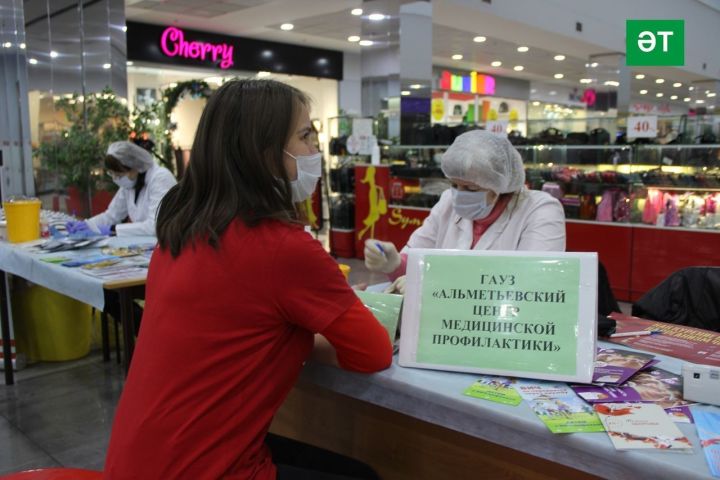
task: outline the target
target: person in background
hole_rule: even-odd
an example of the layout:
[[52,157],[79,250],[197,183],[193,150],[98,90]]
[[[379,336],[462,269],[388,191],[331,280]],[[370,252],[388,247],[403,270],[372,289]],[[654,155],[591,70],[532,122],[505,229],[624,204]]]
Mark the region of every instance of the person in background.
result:
[[104,471],[104,479],[287,479],[378,478],[371,468],[359,462],[288,439],[267,434],[270,422],[297,380],[305,361],[313,357],[348,370],[369,373],[389,367],[393,349],[388,333],[360,301],[322,245],[305,232],[295,205],[311,196],[320,175],[320,156],[313,142],[306,95],[291,86],[270,80],[245,79],[227,82],[212,95],[201,116],[187,172],[162,200],[157,223],[159,245],[151,259],[147,282],[146,307],[132,363],[115,416]]
[[525,188],[525,174],[522,160],[519,154],[508,140],[483,130],[475,130],[459,135],[442,157],[441,169],[453,186],[444,192],[421,227],[415,230],[400,254],[391,242],[368,239],[364,247],[365,265],[370,271],[387,273],[394,282],[389,290],[404,293],[405,272],[407,257],[404,252],[409,248],[427,248],[473,250],[538,251],[564,251],[566,240],[564,211],[559,201],[546,193]]
[[[67,229],[72,232],[88,229],[97,233],[107,234],[113,232],[119,236],[155,236],[155,221],[160,202],[169,189],[177,183],[172,173],[166,168],[156,164],[150,152],[129,141],[119,141],[111,144],[108,148],[104,163],[106,171],[119,188],[106,211],[83,222],[71,222]],[[128,217],[130,222],[124,223]]]

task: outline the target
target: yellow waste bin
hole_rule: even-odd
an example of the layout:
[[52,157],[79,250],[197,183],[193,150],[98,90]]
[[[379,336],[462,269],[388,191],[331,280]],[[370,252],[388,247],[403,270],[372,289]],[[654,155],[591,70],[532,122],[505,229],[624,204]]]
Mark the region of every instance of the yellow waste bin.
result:
[[41,202],[37,199],[12,199],[3,203],[3,206],[7,223],[7,238],[12,243],[19,243],[34,240],[40,238],[40,212]]
[[17,352],[25,354],[29,362],[40,361],[65,361],[80,358],[88,354],[91,346],[92,328],[91,306],[40,286],[30,286],[30,287],[13,290],[12,303]]

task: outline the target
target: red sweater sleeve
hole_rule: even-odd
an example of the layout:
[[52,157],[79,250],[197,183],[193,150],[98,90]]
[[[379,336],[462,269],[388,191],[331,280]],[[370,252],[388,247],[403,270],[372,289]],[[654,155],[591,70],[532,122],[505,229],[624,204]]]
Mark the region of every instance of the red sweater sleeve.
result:
[[365,373],[371,373],[388,368],[392,361],[393,347],[387,332],[370,311],[358,300],[343,314],[334,320],[330,325],[320,332],[335,348],[338,362],[343,369]]

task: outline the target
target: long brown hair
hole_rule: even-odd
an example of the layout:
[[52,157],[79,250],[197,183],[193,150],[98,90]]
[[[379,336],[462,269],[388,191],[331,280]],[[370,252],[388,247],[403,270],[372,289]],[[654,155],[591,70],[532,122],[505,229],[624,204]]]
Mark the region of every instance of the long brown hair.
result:
[[170,190],[161,202],[156,225],[160,248],[168,248],[175,258],[187,244],[196,241],[206,241],[217,249],[220,236],[234,219],[238,218],[251,227],[264,219],[297,221],[297,214],[293,205],[289,179],[283,163],[283,150],[290,136],[301,107],[309,105],[307,97],[298,89],[273,80],[244,79],[227,82],[211,96],[202,114],[195,137],[187,170],[179,183]]

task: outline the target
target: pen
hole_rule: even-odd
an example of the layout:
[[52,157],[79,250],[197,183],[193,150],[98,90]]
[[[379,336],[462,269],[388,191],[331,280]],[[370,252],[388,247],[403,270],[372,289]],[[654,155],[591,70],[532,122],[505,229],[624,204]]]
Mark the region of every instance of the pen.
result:
[[382,246],[379,242],[375,242],[375,244],[379,251],[380,251],[385,257],[386,253]]
[[640,336],[656,334],[661,334],[662,332],[658,330],[652,331],[645,330],[645,331],[624,332],[612,334],[608,337],[613,338],[621,337]]

